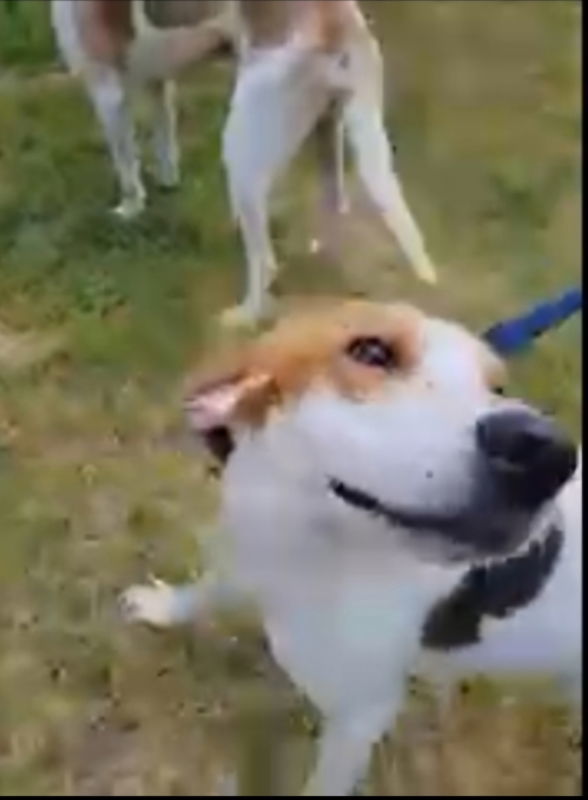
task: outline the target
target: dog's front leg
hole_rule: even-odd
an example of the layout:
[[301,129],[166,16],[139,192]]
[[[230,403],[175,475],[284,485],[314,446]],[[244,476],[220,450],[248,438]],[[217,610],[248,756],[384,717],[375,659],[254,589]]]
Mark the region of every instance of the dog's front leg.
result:
[[352,794],[357,785],[367,773],[369,767],[372,748],[393,723],[404,696],[404,679],[399,679],[397,690],[394,695],[389,695],[371,707],[326,717],[323,733],[319,742],[318,761],[303,791],[303,796],[347,796]]
[[341,113],[338,103],[334,103],[319,120],[314,135],[320,180],[321,199],[320,210],[320,228],[310,243],[310,252],[315,253],[324,252],[333,257],[338,259],[341,253],[341,219],[348,212],[349,202],[345,187],[344,146]]
[[137,622],[144,622],[157,627],[168,627],[185,624],[210,615],[235,604],[241,599],[241,593],[227,581],[212,573],[206,573],[200,580],[193,583],[174,586],[159,580],[153,580],[150,584],[130,586],[121,596],[121,605],[123,613],[127,620]]
[[121,199],[114,211],[116,215],[124,219],[130,219],[143,211],[145,203],[145,190],[142,184],[128,93],[122,77],[115,70],[101,69],[98,73],[86,76],[87,88],[97,116],[102,126],[112,158],[120,186]]

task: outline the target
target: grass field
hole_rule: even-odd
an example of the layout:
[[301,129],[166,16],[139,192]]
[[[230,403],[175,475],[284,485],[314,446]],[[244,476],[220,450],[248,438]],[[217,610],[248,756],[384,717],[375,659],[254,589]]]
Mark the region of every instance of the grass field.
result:
[[[267,657],[258,636],[244,627],[237,640],[214,628],[196,637],[126,628],[117,617],[115,599],[121,588],[152,573],[176,581],[198,569],[214,513],[216,487],[199,455],[186,444],[179,412],[179,387],[187,364],[219,338],[213,315],[234,301],[242,279],[242,254],[229,218],[218,141],[232,75],[230,63],[206,65],[182,85],[180,100],[184,179],[176,194],[154,193],[143,220],[126,226],[107,217],[115,187],[101,137],[79,85],[59,74],[43,0],[19,0],[15,10],[0,2],[0,795],[222,795],[236,775],[242,794],[293,792],[300,786],[315,729],[311,715]],[[342,266],[325,265],[305,253],[314,209],[313,184],[303,158],[277,192],[275,235],[285,269],[279,295],[330,292],[410,299],[479,327],[580,280],[580,3],[574,2],[446,2],[377,2],[372,9],[388,67],[389,126],[396,140],[399,171],[443,277],[438,289],[419,287],[384,234],[360,215],[350,228]],[[394,740],[379,746],[366,792],[399,795],[563,796],[580,794],[579,744],[568,721],[545,688],[531,696],[521,686],[501,695],[493,686],[478,684],[454,700],[453,713],[445,721],[425,691],[415,697]],[[512,389],[551,410],[579,436],[581,412],[581,325],[576,319],[549,336],[512,367]]]

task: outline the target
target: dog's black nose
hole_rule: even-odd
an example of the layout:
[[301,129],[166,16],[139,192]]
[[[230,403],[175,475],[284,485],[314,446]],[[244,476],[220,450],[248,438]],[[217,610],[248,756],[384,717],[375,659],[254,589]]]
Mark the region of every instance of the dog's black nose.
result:
[[535,506],[551,498],[557,491],[574,473],[577,463],[577,451],[573,442],[549,418],[529,409],[506,409],[501,411],[493,412],[478,421],[476,432],[479,446],[494,477],[499,480],[503,488],[515,502],[528,506]]

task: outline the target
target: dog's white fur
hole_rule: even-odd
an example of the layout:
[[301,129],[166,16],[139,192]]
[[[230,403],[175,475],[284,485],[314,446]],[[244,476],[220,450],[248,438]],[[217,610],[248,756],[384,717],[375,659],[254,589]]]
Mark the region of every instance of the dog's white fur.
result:
[[[158,30],[148,23],[139,0],[133,0],[135,35],[118,61],[94,56],[88,50],[79,8],[97,1],[52,0],[53,22],[60,47],[71,69],[81,74],[107,139],[121,189],[121,199],[115,211],[124,218],[133,217],[144,209],[145,201],[129,106],[130,91],[138,84],[150,85],[156,112],[154,143],[159,182],[167,186],[176,185],[179,175],[172,77],[179,68],[204,56],[224,37],[232,36],[239,53],[237,79],[222,142],[232,209],[243,235],[247,266],[246,292],[242,304],[227,314],[226,321],[245,322],[259,318],[267,309],[269,288],[277,267],[269,232],[268,205],[271,187],[310,133],[315,132],[323,190],[325,230],[331,230],[348,205],[344,192],[343,141],[344,133],[357,160],[360,178],[388,229],[394,233],[419,278],[431,282],[435,280],[435,271],[397,180],[383,122],[382,70],[380,50],[356,3],[351,0],[274,0],[270,2],[229,4],[223,14],[199,23],[200,37],[186,29]],[[256,23],[265,14],[275,14],[277,31],[256,35]],[[287,11],[271,11],[276,3]]]
[[357,4],[349,1],[330,0],[327,4],[340,14],[341,33],[333,48],[322,49],[312,34],[312,2],[299,3],[301,10],[285,41],[277,45],[251,44],[247,25],[240,25],[240,64],[229,116],[224,134],[224,154],[233,209],[243,232],[249,272],[246,297],[236,314],[255,319],[264,312],[267,290],[277,269],[268,228],[268,197],[277,176],[282,172],[308,135],[315,130],[318,140],[326,217],[332,219],[345,212],[347,204],[344,188],[343,161],[343,133],[356,157],[360,179],[387,227],[395,234],[419,277],[431,283],[435,278],[435,271],[425,249],[421,235],[409,211],[393,168],[392,158],[383,122],[382,66],[379,46],[369,30]]
[[[250,597],[258,604],[274,657],[319,709],[325,719],[317,763],[304,792],[310,796],[348,795],[367,770],[371,747],[393,723],[405,699],[407,674],[418,669],[436,678],[479,672],[504,675],[514,672],[551,673],[579,692],[581,681],[581,469],[531,522],[530,538],[553,513],[561,516],[565,544],[546,588],[527,606],[488,627],[479,644],[436,654],[424,652],[420,639],[423,623],[431,607],[455,587],[476,556],[457,563],[447,559],[443,541],[428,541],[348,506],[327,490],[328,475],[359,486],[392,505],[458,508],[473,487],[474,422],[489,411],[518,404],[493,394],[481,365],[481,344],[460,326],[423,316],[418,333],[422,343],[417,363],[406,374],[388,377],[378,393],[357,403],[319,375],[288,402],[268,413],[262,425],[234,424],[236,443],[223,477],[223,524],[231,545],[231,560],[194,585],[175,588],[162,583],[130,588],[123,597],[129,616],[161,627],[183,622]],[[251,374],[197,397],[188,410],[197,427],[232,418],[239,394],[263,384],[264,374]]]
[[[205,56],[229,36],[230,21],[225,13],[204,20],[195,29],[188,26],[160,29],[150,23],[140,2],[133,1],[132,6],[123,0],[131,14],[132,38],[126,40],[122,29],[121,41],[109,43],[108,38],[114,39],[117,25],[124,28],[120,21],[114,20],[111,28],[97,29],[97,20],[92,6],[98,7],[101,0],[51,0],[52,23],[60,50],[70,70],[82,78],[104,133],[120,186],[120,200],[114,210],[118,216],[128,219],[142,212],[145,206],[146,194],[141,175],[131,108],[132,95],[138,87],[147,86],[152,97],[154,114],[153,145],[157,180],[163,187],[173,187],[179,182],[179,154],[176,136],[175,88],[173,79],[180,70]],[[95,41],[97,32],[103,37],[100,44]]]

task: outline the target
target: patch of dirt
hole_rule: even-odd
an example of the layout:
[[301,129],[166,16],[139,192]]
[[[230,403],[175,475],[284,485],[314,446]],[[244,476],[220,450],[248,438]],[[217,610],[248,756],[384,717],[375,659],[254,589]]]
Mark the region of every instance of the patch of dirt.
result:
[[65,347],[66,336],[61,332],[39,333],[32,331],[22,333],[12,331],[0,322],[0,373],[4,371],[11,372],[22,370],[39,363],[54,355]]

